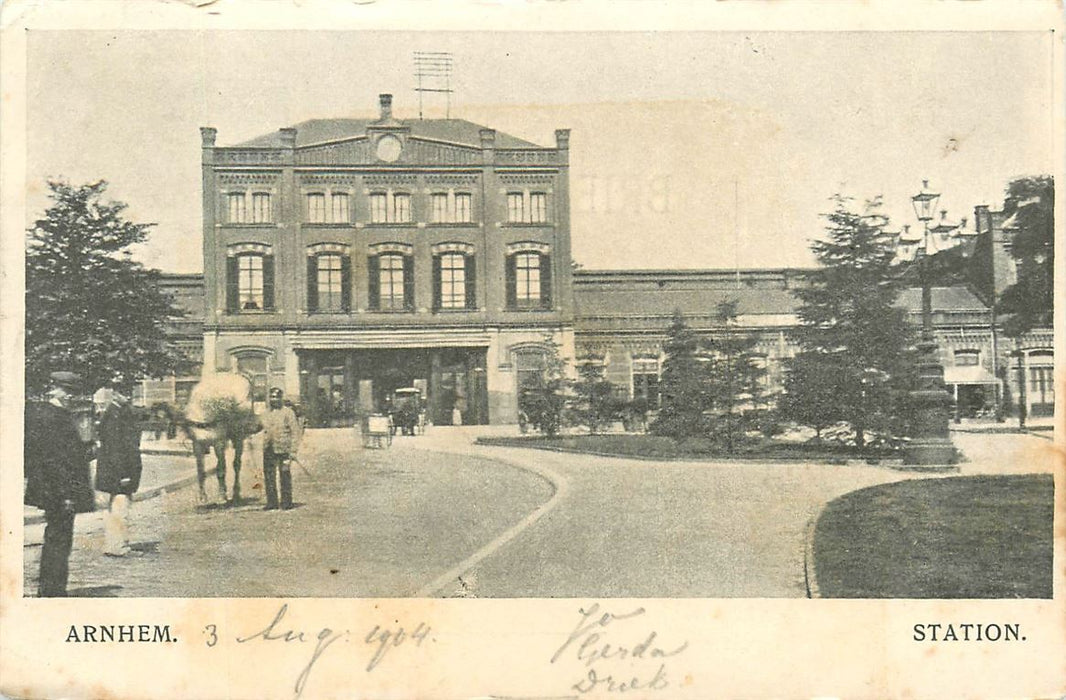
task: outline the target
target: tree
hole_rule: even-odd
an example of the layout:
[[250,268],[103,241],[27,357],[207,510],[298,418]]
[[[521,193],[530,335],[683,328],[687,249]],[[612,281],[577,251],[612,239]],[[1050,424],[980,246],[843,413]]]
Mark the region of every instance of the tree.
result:
[[778,410],[782,419],[812,427],[819,439],[823,429],[846,418],[838,397],[840,393],[837,383],[839,377],[835,364],[818,352],[801,352],[789,360],[787,365],[784,392],[778,404]]
[[[896,305],[902,283],[894,264],[896,253],[893,235],[884,232],[889,220],[879,213],[880,199],[869,201],[863,211],[854,211],[852,199],[836,195],[834,211],[826,215],[826,237],[811,246],[821,266],[805,275],[806,285],[793,290],[802,303],[798,313],[801,325],[793,334],[806,356],[800,363],[807,366],[791,374],[789,388],[794,395],[785,400],[786,405],[810,401],[804,412],[792,412],[810,426],[826,426],[831,417],[847,421],[856,433],[856,445],[863,448],[867,430],[897,431],[899,417],[908,415],[906,405],[914,374],[913,351],[915,336],[904,309]],[[816,393],[831,391],[834,405],[811,399]],[[830,384],[819,384],[828,377],[833,378]]]
[[90,389],[116,381],[128,391],[141,378],[163,376],[184,369],[188,362],[166,334],[168,320],[182,315],[170,296],[160,291],[157,283],[159,271],[147,269],[132,259],[130,246],[145,241],[151,224],[133,223],[123,219],[124,203],[103,201],[106,181],[75,187],[64,182],[49,181],[53,204],[29,231],[26,258],[26,385],[29,396],[45,390],[50,372],[62,369],[77,371]]
[[703,351],[702,344],[698,336],[686,323],[680,311],[676,311],[668,331],[664,347],[665,357],[660,385],[661,409],[650,430],[655,434],[668,436],[678,440],[706,434],[708,427],[706,412],[711,406],[708,383],[709,377],[708,359]]
[[1054,311],[1054,182],[1050,175],[1042,175],[1018,178],[1009,183],[1004,203],[1004,215],[1013,221],[1014,234],[1011,240],[1010,254],[1016,260],[1017,282],[1004,290],[996,306],[997,313],[1002,315],[1004,332],[1011,336],[1021,335],[1034,327],[1051,326]]
[[741,332],[737,327],[737,301],[728,301],[719,304],[716,310],[717,321],[726,330],[712,339],[707,345],[712,357],[709,365],[708,392],[713,409],[714,420],[711,424],[711,436],[731,453],[746,439],[747,432],[755,426],[759,408],[763,405],[765,392],[762,383],[766,370],[756,349],[758,338],[755,334]]
[[519,409],[526,417],[532,426],[549,436],[557,435],[562,425],[563,414],[567,401],[567,391],[570,383],[566,376],[566,360],[561,355],[558,344],[549,332],[542,343],[545,348],[543,372],[538,373],[520,390]]
[[590,434],[596,434],[603,427],[611,422],[620,412],[619,403],[616,399],[614,386],[604,376],[604,365],[592,357],[585,360],[577,365],[578,379],[572,386],[573,395],[570,404],[570,415],[574,424],[588,427]]

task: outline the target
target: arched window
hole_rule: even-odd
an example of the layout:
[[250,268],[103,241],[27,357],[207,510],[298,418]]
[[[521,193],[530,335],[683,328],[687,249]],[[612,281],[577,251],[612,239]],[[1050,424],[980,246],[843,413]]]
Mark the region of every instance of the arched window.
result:
[[274,311],[274,258],[270,246],[258,244],[240,244],[229,247],[227,261],[226,290],[226,308],[229,313],[268,311]]
[[507,256],[506,264],[507,306],[512,310],[552,309],[552,272],[550,255],[546,251],[518,250]]
[[477,308],[476,291],[476,260],[473,246],[465,243],[443,243],[432,247],[433,258],[432,281],[434,293],[433,304],[434,310],[472,310]]
[[414,309],[413,259],[412,255],[390,250],[368,257],[368,277],[369,307],[374,310],[393,311],[408,311]]
[[320,248],[312,247],[308,262],[307,280],[308,284],[308,312],[350,312],[351,286],[351,261],[344,247],[333,245],[324,245]]

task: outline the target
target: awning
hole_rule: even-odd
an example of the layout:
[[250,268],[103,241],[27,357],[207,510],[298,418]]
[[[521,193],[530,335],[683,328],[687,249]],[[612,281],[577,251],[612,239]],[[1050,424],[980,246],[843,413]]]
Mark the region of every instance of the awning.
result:
[[956,366],[944,368],[944,384],[953,385],[998,384],[999,380],[980,366]]

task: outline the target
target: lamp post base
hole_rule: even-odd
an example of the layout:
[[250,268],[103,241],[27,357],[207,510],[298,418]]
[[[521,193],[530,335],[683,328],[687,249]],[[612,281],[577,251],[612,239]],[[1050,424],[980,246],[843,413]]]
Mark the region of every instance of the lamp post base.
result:
[[957,471],[958,454],[950,439],[949,417],[951,412],[952,398],[946,391],[943,380],[943,369],[938,360],[936,343],[926,336],[918,346],[920,359],[918,365],[918,388],[911,393],[915,414],[911,440],[903,449],[903,468],[919,468],[925,471],[937,470]]
[[959,468],[957,464],[958,458],[957,450],[948,438],[928,438],[913,440],[905,446],[903,452],[903,462],[900,468],[904,470],[930,472],[958,472]]

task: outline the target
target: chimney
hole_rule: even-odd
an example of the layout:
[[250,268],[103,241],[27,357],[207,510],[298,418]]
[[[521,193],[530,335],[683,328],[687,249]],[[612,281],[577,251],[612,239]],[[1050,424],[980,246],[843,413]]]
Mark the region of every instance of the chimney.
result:
[[292,127],[286,127],[279,130],[281,142],[284,148],[295,148],[297,130]]
[[217,133],[217,129],[212,127],[200,127],[200,131],[202,140],[202,148],[213,148],[215,145]]
[[379,94],[380,110],[381,114],[380,119],[382,121],[387,121],[392,119],[392,94]]
[[557,150],[569,150],[570,129],[557,129],[555,132]]

